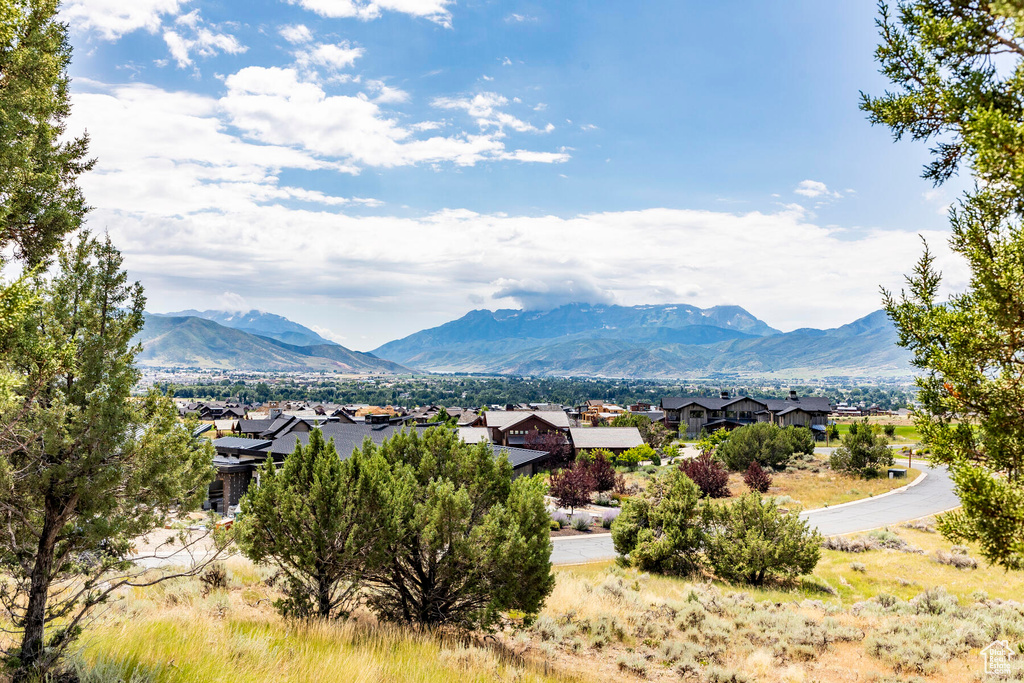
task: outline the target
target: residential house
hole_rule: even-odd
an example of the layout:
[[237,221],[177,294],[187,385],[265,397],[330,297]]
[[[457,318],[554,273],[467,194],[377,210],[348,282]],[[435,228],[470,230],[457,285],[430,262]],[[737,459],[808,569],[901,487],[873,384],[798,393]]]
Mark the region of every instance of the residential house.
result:
[[[258,486],[258,467],[269,458],[279,464],[294,450],[297,444],[308,444],[310,432],[308,421],[291,419],[286,425],[278,425],[273,437],[259,438],[225,437],[212,441],[217,453],[213,463],[217,471],[216,479],[210,486],[207,506],[223,513],[229,512],[231,507],[237,505],[255,479]],[[377,445],[406,428],[399,422],[384,415],[383,421],[354,424],[338,422],[326,422],[319,426],[326,439],[333,439],[340,458],[346,459],[368,439]],[[495,457],[504,452],[512,465],[514,476],[533,475],[549,456],[549,452],[491,444]],[[427,427],[415,426],[411,429],[423,430]]]
[[790,391],[789,397],[782,399],[757,399],[746,396],[731,397],[728,391],[721,391],[719,398],[703,397],[666,397],[661,400],[661,407],[665,415],[665,423],[668,428],[693,437],[705,430],[731,429],[756,422],[770,422],[782,427],[789,426],[807,427],[816,432],[824,433],[831,407],[827,397],[799,397],[796,391]]
[[488,411],[484,413],[484,426],[489,430],[491,442],[504,446],[522,446],[526,444],[531,435],[550,433],[561,435],[567,438],[570,425],[567,414],[562,411]]
[[569,429],[574,455],[578,455],[583,450],[603,449],[617,455],[632,448],[643,445],[644,441],[637,427],[575,427]]

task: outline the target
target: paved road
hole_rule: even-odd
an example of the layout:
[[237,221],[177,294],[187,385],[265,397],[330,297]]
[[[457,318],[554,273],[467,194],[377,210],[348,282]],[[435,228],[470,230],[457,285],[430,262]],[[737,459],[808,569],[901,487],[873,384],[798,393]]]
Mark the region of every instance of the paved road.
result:
[[[953,490],[953,485],[944,466],[933,468],[918,460],[914,465],[926,473],[925,479],[902,491],[840,506],[805,512],[801,515],[824,535],[838,535],[860,532],[891,525],[949,510],[959,505],[959,501]],[[609,533],[592,536],[573,536],[554,539],[552,557],[553,564],[573,564],[611,559],[616,556]]]

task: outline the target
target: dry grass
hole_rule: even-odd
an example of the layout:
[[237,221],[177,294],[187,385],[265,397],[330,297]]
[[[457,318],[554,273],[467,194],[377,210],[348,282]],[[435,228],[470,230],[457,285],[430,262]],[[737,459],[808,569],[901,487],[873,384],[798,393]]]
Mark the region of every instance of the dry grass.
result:
[[[644,666],[642,678],[650,680],[678,680],[692,658],[696,664],[695,681],[730,680],[773,683],[863,681],[982,681],[980,648],[997,638],[1024,645],[1024,605],[1019,602],[1024,594],[1024,572],[1009,573],[982,564],[975,570],[965,570],[937,562],[936,551],[952,552],[951,546],[936,534],[902,527],[885,534],[884,542],[897,536],[923,553],[880,549],[855,554],[825,550],[813,577],[798,586],[760,590],[624,572],[610,563],[561,568],[557,586],[543,613],[563,639],[556,649],[564,662],[607,678],[615,668],[621,677]],[[620,624],[622,635],[596,649],[588,644],[587,625],[602,621]],[[549,647],[554,639],[537,634]],[[698,604],[704,612],[693,614]]]
[[174,580],[149,589],[123,593],[83,637],[76,662],[84,683],[139,683],[202,682],[247,683],[345,681],[361,682],[408,681],[439,683],[456,680],[478,682],[565,683],[582,680],[569,672],[558,672],[541,657],[523,658],[503,648],[375,623],[367,614],[347,622],[296,623],[281,619],[270,605],[277,592],[266,583],[270,572],[239,559],[229,561],[229,588],[203,595],[198,579]]
[[975,569],[962,569],[938,561],[941,553],[978,556],[977,548],[954,548],[925,525],[895,528],[874,538],[876,544],[908,546],[921,552],[878,549],[855,553],[825,550],[813,576],[794,586],[760,589],[638,573],[607,562],[556,569],[557,585],[534,626],[500,633],[497,644],[479,639],[463,642],[377,624],[366,614],[349,623],[296,624],[279,619],[270,603],[277,593],[268,583],[270,572],[238,558],[228,561],[228,588],[203,595],[199,580],[180,580],[122,595],[84,637],[79,661],[84,683],[332,681],[591,681],[630,680],[715,682],[811,683],[925,681],[981,681],[979,649],[997,637],[1024,644],[1024,604],[1010,602],[1024,597],[1024,573],[1008,573],[982,563]]
[[[766,495],[781,499],[782,507],[797,508],[805,510],[833,506],[879,495],[909,484],[921,475],[921,470],[914,468],[909,470],[906,479],[864,479],[828,469],[828,459],[815,455],[799,461],[782,472],[772,473],[773,483]],[[733,499],[750,491],[743,481],[743,473],[730,473],[729,486]],[[645,488],[652,475],[641,470],[626,475],[627,483]]]

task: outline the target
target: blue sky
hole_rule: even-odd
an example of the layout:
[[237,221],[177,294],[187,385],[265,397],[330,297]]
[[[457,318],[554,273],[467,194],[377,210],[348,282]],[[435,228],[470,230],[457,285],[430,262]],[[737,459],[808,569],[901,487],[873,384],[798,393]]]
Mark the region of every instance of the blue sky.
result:
[[74,130],[89,130],[99,167],[84,183],[95,229],[108,229],[124,252],[130,272],[146,286],[151,310],[258,307],[294,318],[353,348],[366,349],[479,308],[554,306],[572,300],[622,303],[739,304],[779,329],[837,326],[879,308],[878,286],[897,287],[919,252],[918,232],[935,244],[954,287],[963,282],[963,269],[943,248],[953,187],[935,190],[919,177],[928,150],[870,126],[858,108],[859,90],[879,94],[885,87],[873,61],[875,4],[868,2],[488,2],[432,0],[252,0],[246,3],[196,0],[66,0],[64,14],[73,31]]

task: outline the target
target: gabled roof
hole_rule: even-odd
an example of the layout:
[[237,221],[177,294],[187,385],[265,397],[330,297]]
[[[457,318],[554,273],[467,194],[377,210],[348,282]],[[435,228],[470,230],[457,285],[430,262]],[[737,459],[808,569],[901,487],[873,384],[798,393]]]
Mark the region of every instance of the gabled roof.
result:
[[238,428],[241,433],[251,433],[258,434],[263,432],[270,428],[271,425],[274,421],[270,419],[242,419],[237,421],[238,423]]
[[736,396],[725,399],[710,397],[669,397],[663,398],[661,404],[663,409],[668,410],[674,410],[683,408],[690,405],[694,405],[699,406],[708,410],[722,410],[733,404],[741,401],[748,400],[762,405],[766,405],[766,401],[762,399],[757,399],[747,396]]
[[536,417],[556,428],[566,429],[570,426],[567,414],[562,411],[487,411],[484,415],[485,425],[490,428],[497,428],[504,431],[531,417]]
[[581,449],[627,449],[639,446],[644,443],[639,430],[635,427],[582,427],[569,429],[574,448]]
[[783,412],[793,408],[800,408],[808,412],[831,412],[831,405],[829,399],[825,397],[799,397],[796,399],[769,399],[764,401],[767,405],[769,410],[778,414],[783,414]]

